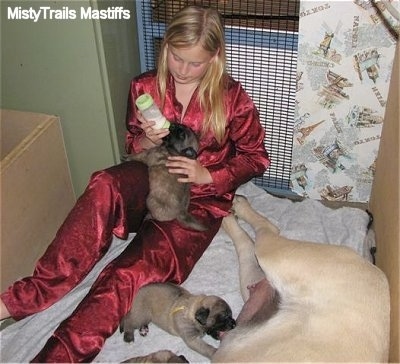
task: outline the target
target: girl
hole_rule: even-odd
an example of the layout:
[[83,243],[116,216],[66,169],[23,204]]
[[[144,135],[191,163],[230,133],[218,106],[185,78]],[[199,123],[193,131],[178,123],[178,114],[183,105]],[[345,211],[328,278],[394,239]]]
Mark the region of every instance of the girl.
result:
[[135,98],[144,93],[150,93],[169,121],[185,124],[200,134],[200,148],[197,161],[182,157],[171,157],[168,163],[170,173],[186,175],[179,182],[191,184],[191,201],[189,212],[209,228],[205,233],[182,227],[176,221],[160,222],[146,219],[145,199],[148,191],[148,178],[146,166],[136,162],[124,163],[93,174],[86,190],[79,199],[43,256],[38,262],[33,275],[16,282],[1,296],[1,319],[10,316],[18,320],[47,308],[76,286],[107,251],[114,235],[125,240],[130,232],[138,233],[122,254],[104,269],[85,298],[68,319],[61,323],[43,348],[32,361],[37,362],[85,362],[93,360],[101,349],[107,337],[111,336],[117,328],[120,320],[128,311],[138,289],[147,283],[171,281],[179,284],[185,280],[219,229],[222,218],[228,214],[235,189],[255,176],[263,173],[270,163],[264,147],[264,134],[256,108],[239,83],[232,79],[225,71],[225,49],[223,28],[219,15],[215,10],[188,6],[175,16],[168,27],[162,44],[157,71],[147,72],[132,80],[128,100],[126,150],[131,153],[158,146],[169,131],[153,129],[154,122],[144,119],[134,106]]

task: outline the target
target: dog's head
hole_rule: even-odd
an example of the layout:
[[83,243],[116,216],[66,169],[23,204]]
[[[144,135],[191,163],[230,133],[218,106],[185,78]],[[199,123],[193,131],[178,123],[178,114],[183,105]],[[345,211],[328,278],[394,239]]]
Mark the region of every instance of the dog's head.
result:
[[184,125],[175,123],[171,123],[169,129],[170,133],[165,137],[163,139],[163,143],[171,155],[175,155],[183,156],[187,157],[191,159],[196,159],[199,146],[199,142],[197,136],[192,129]]
[[236,326],[236,322],[232,316],[232,311],[229,305],[222,299],[216,296],[205,296],[195,314],[195,318],[202,327],[205,333],[213,337],[214,339],[219,340],[222,332],[228,331],[232,329]]

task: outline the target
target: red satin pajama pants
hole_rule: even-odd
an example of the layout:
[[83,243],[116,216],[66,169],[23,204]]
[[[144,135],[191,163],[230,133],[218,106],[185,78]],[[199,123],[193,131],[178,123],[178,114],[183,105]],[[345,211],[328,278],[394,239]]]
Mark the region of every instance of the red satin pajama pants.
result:
[[128,162],[93,174],[86,190],[79,199],[43,256],[38,262],[33,275],[16,282],[1,296],[12,317],[19,319],[43,310],[57,301],[78,284],[104,255],[112,242],[113,234],[121,238],[127,238],[129,232],[137,231],[136,236],[123,252],[103,270],[89,292],[70,317],[63,321],[32,362],[87,362],[93,360],[103,346],[106,339],[113,334],[118,327],[120,319],[129,311],[134,296],[139,288],[147,283],[169,281],[180,283],[184,281],[219,229],[221,221],[201,206],[201,199],[192,201],[190,209],[192,214],[198,217],[209,228],[205,233],[183,228],[174,221],[160,223],[149,220],[142,222],[146,213],[145,198],[148,192],[148,180],[147,167],[140,163]]

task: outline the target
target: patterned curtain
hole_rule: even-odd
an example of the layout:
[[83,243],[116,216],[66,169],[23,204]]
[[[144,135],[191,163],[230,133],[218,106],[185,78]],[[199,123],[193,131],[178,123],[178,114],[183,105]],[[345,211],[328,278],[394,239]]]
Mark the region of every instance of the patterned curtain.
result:
[[378,151],[396,43],[398,39],[399,27],[398,10],[400,1],[370,1],[360,0],[315,2],[303,0],[300,6],[299,39],[297,77],[296,108],[294,130],[291,181],[291,188],[297,194],[316,199],[365,202],[369,200],[375,169],[375,163]]

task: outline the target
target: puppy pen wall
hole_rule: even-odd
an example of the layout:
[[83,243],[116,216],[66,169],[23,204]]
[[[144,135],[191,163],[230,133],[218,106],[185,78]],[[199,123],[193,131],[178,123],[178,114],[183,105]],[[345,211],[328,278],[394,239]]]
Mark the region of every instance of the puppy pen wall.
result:
[[155,68],[160,43],[166,27],[175,12],[188,5],[196,5],[216,8],[221,13],[225,28],[228,72],[235,78],[240,81],[257,106],[262,124],[266,131],[265,144],[272,161],[271,166],[263,176],[255,178],[254,182],[268,190],[289,193],[292,155],[293,133],[293,124],[295,109],[296,79],[299,7],[301,1],[295,0],[275,1],[267,2],[263,0],[141,0],[137,5],[141,67],[143,72]]

